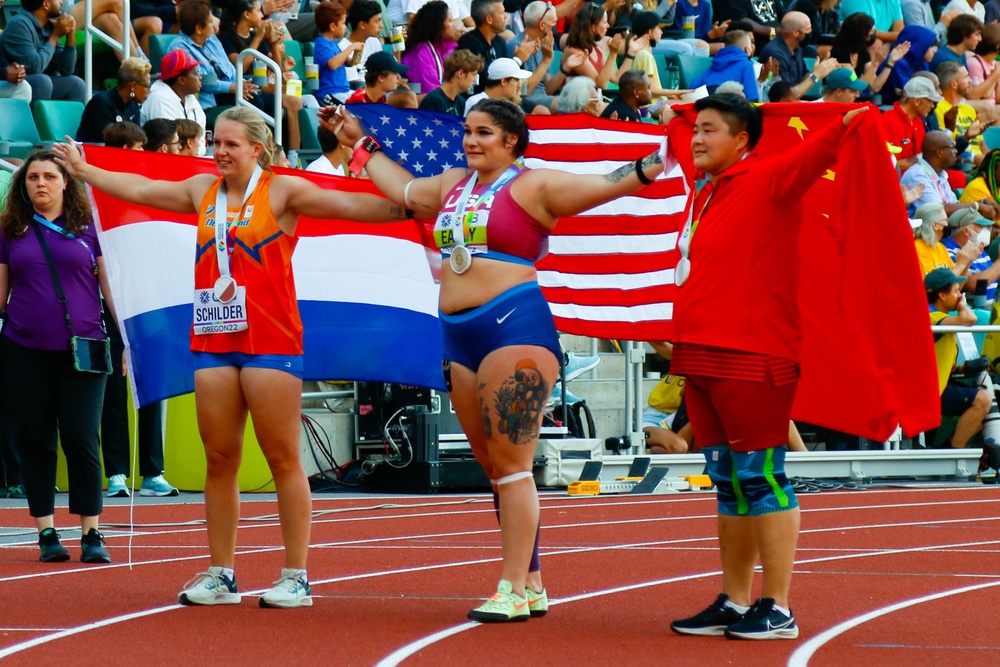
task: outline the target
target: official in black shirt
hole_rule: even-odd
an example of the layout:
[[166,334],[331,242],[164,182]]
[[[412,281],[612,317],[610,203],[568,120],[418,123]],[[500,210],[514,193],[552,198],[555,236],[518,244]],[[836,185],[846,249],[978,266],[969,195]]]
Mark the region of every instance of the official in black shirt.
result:
[[117,75],[118,84],[114,89],[101,91],[94,94],[85,107],[77,133],[76,139],[81,142],[100,143],[104,142],[103,133],[105,127],[116,122],[127,121],[139,125],[140,105],[147,98],[151,84],[150,73],[151,67],[149,61],[136,57],[131,57],[122,62]]

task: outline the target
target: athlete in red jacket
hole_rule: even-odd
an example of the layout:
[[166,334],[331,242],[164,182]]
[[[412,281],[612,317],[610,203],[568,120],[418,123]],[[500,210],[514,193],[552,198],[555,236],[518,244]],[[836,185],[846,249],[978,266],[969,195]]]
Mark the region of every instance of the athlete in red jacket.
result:
[[[694,125],[666,110],[662,119],[667,125],[668,147],[693,185],[696,175],[707,175],[708,183],[693,198],[689,220],[678,244],[682,255],[675,272],[679,290],[674,313],[675,337],[671,372],[686,376],[687,411],[718,494],[718,521],[724,592],[699,615],[670,624],[675,633],[753,639],[796,638],[799,632],[787,603],[799,528],[798,502],[783,470],[789,420],[799,376],[800,329],[797,308],[797,261],[802,195],[834,163],[847,123],[868,107],[859,108],[784,154],[762,160],[751,154],[762,133],[761,111],[736,94],[707,96],[694,104],[698,114]],[[763,567],[762,597],[751,605],[753,570],[759,556]]]

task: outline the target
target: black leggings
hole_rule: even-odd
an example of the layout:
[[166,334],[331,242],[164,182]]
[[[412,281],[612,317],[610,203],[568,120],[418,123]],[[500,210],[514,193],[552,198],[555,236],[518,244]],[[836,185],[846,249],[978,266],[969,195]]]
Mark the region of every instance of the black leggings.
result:
[[24,487],[31,516],[42,517],[54,514],[57,459],[57,443],[60,442],[67,459],[70,513],[83,516],[96,516],[102,513],[102,478],[98,434],[106,379],[106,375],[75,371],[69,351],[34,350],[20,345],[5,337],[0,337],[0,387],[10,435],[20,457]]

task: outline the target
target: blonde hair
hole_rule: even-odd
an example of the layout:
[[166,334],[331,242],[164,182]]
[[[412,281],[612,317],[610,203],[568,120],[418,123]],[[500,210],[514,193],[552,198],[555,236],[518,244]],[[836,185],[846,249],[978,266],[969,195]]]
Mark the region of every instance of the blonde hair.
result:
[[268,125],[256,111],[248,107],[242,106],[236,106],[226,110],[219,115],[217,120],[229,120],[242,124],[247,138],[252,143],[260,143],[262,147],[258,162],[262,168],[269,169],[274,163],[276,151],[272,133]]
[[117,74],[118,84],[122,85],[133,82],[140,82],[149,77],[151,70],[151,66],[150,62],[142,58],[136,57],[130,57],[122,62]]

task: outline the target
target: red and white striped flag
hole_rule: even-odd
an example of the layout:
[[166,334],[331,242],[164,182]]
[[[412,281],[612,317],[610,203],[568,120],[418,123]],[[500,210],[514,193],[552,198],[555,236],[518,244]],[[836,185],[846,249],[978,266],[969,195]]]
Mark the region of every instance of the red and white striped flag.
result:
[[[537,263],[539,282],[561,332],[598,338],[629,340],[671,340],[673,330],[674,268],[679,258],[677,240],[686,220],[687,187],[680,168],[675,168],[638,192],[618,198],[570,218],[561,218],[549,242],[549,254]],[[582,113],[562,116],[529,116],[530,141],[525,157],[528,167],[559,169],[579,174],[606,173],[657,150],[664,138],[663,126],[598,119]],[[564,195],[571,198],[575,195],[571,190]]]

